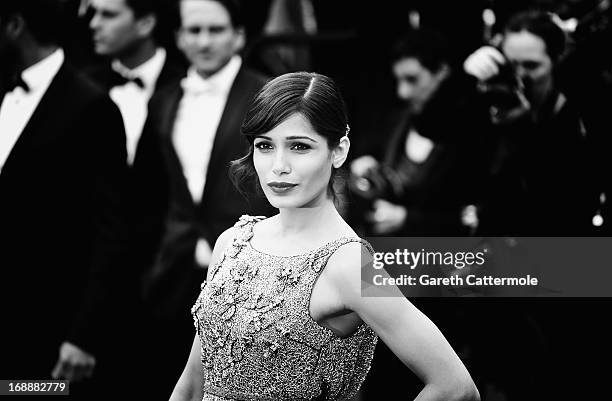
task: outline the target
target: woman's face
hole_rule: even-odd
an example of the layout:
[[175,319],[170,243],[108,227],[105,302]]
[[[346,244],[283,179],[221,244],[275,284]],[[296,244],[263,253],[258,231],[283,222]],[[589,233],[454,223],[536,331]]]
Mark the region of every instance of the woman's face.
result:
[[328,200],[327,190],[331,175],[332,168],[333,152],[329,149],[327,139],[315,132],[309,122],[301,114],[294,114],[269,132],[256,137],[254,141],[254,165],[262,188],[270,204],[277,208],[287,208],[314,207]]

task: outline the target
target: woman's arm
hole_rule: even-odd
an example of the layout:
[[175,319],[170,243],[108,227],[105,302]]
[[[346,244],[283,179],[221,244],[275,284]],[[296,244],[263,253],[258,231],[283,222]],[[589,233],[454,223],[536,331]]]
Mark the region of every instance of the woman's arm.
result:
[[[200,401],[203,396],[203,373],[201,359],[200,339],[196,333],[192,346],[187,363],[176,385],[170,398],[170,401]],[[218,238],[213,250],[209,267],[211,267],[219,261],[224,250],[228,242],[234,235],[234,229],[233,227],[223,232]],[[207,280],[211,279],[210,274],[211,269],[209,268],[207,274]]]
[[170,398],[170,401],[199,401],[203,398],[202,383],[203,376],[202,365],[200,359],[200,341],[197,333],[194,338],[194,339],[189,357],[186,365],[174,389]]
[[[361,280],[360,273],[362,244],[350,243],[342,247],[331,256],[323,273],[338,295],[344,307],[355,312],[368,324],[403,363],[407,366],[426,384],[415,400],[422,401],[432,401],[436,400],[453,401],[463,400],[467,401],[480,400],[478,391],[466,368],[437,327],[395,288],[391,289],[394,296],[384,297],[365,297],[361,295]],[[384,270],[380,270],[381,274],[387,275]]]

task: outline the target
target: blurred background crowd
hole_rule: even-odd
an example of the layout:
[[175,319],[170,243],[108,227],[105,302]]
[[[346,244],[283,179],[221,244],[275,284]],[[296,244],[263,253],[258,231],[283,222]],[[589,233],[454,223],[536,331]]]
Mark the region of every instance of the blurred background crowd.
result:
[[[3,289],[10,324],[4,326],[2,378],[71,377],[75,394],[88,399],[112,399],[124,391],[136,399],[167,399],[185,363],[194,331],[189,311],[198,294],[217,236],[244,213],[269,215],[274,212],[263,198],[244,197],[234,190],[226,172],[229,162],[245,155],[248,144],[240,136],[240,124],[250,100],[267,78],[294,71],[314,71],[332,77],[343,90],[350,117],[351,151],[344,182],[338,182],[338,208],[361,236],[467,236],[490,237],[551,236],[610,236],[610,228],[612,75],[612,33],[610,0],[357,1],[353,0],[29,0],[4,2],[0,9],[0,138],[0,183]],[[603,397],[607,382],[595,365],[609,361],[605,320],[611,302],[605,299],[484,299],[435,298],[413,300],[441,328],[474,377],[484,400],[586,399],[589,392]],[[409,399],[420,392],[419,380],[381,344],[359,399]],[[70,63],[70,73],[87,83],[47,86],[55,100],[33,104],[36,111],[22,119],[13,111],[37,92],[35,67],[59,55],[58,65]],[[39,111],[43,106],[70,125],[71,135],[43,140],[45,152],[24,139]],[[62,124],[51,118],[37,129],[63,132]],[[100,137],[76,143],[91,130]]]

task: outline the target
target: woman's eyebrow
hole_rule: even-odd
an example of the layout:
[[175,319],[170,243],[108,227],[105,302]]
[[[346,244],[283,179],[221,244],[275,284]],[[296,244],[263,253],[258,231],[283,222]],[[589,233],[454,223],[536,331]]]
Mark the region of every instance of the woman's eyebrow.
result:
[[312,142],[317,143],[317,141],[310,137],[306,136],[290,136],[285,138],[288,140],[298,140],[303,139],[308,140]]
[[[284,139],[286,140],[308,140],[314,143],[319,143],[314,139],[313,138],[306,136],[289,136]],[[272,141],[272,138],[264,135],[258,135],[254,137],[268,140]]]

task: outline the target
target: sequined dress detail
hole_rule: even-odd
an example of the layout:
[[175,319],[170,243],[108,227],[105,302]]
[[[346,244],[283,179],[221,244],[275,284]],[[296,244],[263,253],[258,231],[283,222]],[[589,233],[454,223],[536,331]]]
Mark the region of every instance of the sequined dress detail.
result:
[[317,324],[309,314],[310,296],[316,280],[332,254],[341,246],[350,242],[360,242],[370,253],[374,252],[368,242],[356,237],[343,237],[305,254],[285,257],[266,254],[255,249],[250,244],[254,224],[264,217],[242,216],[235,226],[235,235],[216,264],[210,267],[209,281],[202,284],[202,290],[192,310],[194,321],[201,345],[201,360],[203,367],[203,401],[252,400],[338,400],[350,398],[356,394],[370,368],[377,337],[371,328],[362,323],[351,336],[341,338],[329,329]]

